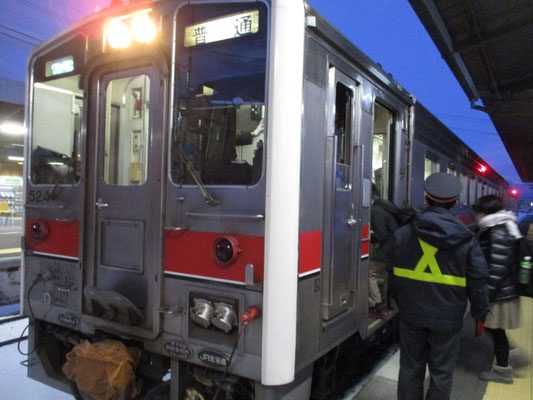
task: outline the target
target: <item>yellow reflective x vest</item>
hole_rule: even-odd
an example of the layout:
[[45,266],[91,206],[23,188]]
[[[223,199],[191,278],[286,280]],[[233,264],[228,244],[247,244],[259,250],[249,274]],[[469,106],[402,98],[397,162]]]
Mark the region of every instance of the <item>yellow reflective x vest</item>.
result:
[[[450,275],[446,275],[442,273],[435,256],[438,251],[438,248],[431,245],[418,238],[421,248],[423,253],[414,270],[402,268],[394,267],[393,272],[395,276],[426,282],[457,286],[466,287],[466,278]],[[425,271],[429,268],[429,272]]]

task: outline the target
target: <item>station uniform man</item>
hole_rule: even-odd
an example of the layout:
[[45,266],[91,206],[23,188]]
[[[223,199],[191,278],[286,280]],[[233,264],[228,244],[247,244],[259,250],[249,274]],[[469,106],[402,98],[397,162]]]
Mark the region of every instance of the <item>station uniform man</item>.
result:
[[480,247],[472,232],[449,211],[456,205],[461,189],[460,181],[452,175],[445,173],[433,173],[424,183],[425,199],[428,206],[423,212],[416,215],[411,222],[395,232],[387,252],[387,268],[392,278],[392,287],[399,311],[400,323],[400,369],[397,395],[399,400],[420,400],[424,399],[423,386],[427,364],[430,374],[430,383],[426,399],[450,399],[453,370],[459,349],[461,329],[468,299],[471,304],[471,314],[478,321],[483,321],[489,310],[487,283],[488,268]]

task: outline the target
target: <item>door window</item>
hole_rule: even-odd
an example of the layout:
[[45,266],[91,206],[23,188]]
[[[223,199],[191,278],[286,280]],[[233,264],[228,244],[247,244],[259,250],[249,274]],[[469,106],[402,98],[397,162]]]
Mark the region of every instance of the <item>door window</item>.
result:
[[148,166],[149,132],[149,120],[150,80],[147,75],[142,74],[113,80],[108,83],[106,91],[105,126],[104,159],[104,181],[109,185],[132,186],[140,186],[146,181]]
[[337,143],[336,174],[336,189],[349,190],[351,189],[350,177],[352,148],[352,140],[351,129],[352,123],[353,93],[351,89],[339,82],[336,86],[335,130],[335,135]]
[[80,178],[80,158],[79,143],[80,131],[83,108],[83,91],[78,88],[79,75],[46,81],[46,83],[36,82],[33,87],[33,108],[32,113],[33,127],[32,132],[31,179],[34,184],[75,184]]
[[394,127],[394,114],[390,110],[378,103],[375,103],[374,112],[374,124],[372,150],[372,181],[378,189],[382,198],[389,199],[389,187],[393,186],[389,179],[390,173],[390,167],[392,158],[391,145]]

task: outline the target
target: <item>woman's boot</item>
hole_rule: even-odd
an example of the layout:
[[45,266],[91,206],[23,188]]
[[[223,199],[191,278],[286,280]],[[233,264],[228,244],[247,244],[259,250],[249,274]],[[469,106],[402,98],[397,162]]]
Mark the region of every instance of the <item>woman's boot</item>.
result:
[[495,382],[499,383],[512,384],[513,382],[512,372],[513,370],[511,366],[509,365],[505,367],[500,366],[495,364],[492,370],[483,372],[479,376],[479,378],[484,381]]

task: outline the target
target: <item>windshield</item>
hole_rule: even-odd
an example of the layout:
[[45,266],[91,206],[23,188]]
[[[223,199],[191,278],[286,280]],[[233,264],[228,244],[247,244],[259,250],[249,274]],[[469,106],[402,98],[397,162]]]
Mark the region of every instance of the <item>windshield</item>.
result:
[[238,3],[218,5],[188,5],[179,10],[176,58],[176,97],[171,155],[171,176],[175,183],[182,184],[194,184],[195,180],[189,169],[185,167],[183,157],[186,157],[204,184],[236,185],[251,185],[257,183],[262,175],[264,134],[267,19],[266,7],[261,3]]

